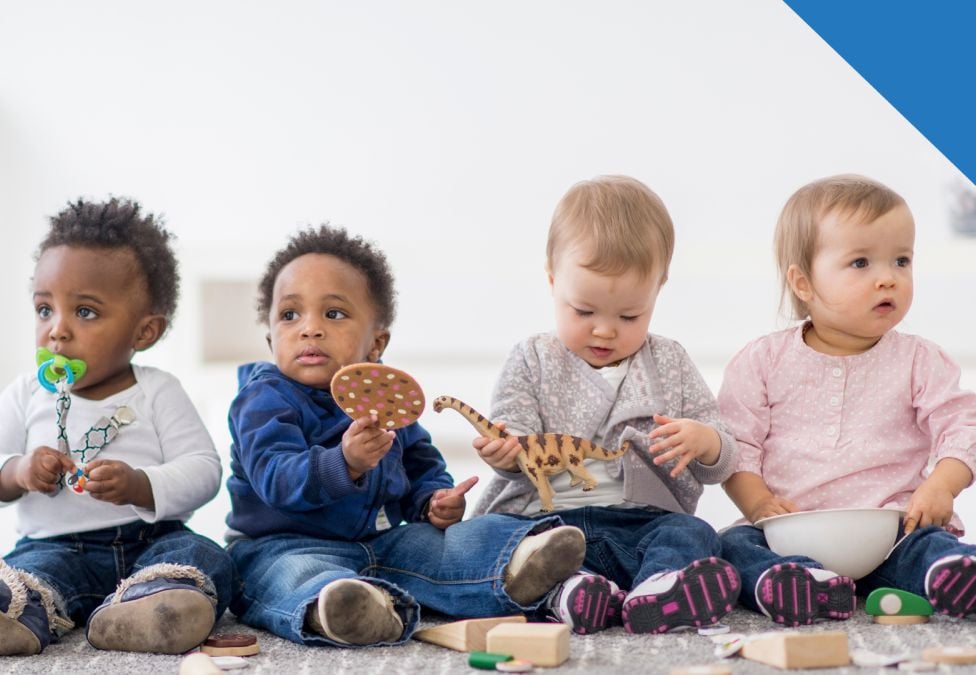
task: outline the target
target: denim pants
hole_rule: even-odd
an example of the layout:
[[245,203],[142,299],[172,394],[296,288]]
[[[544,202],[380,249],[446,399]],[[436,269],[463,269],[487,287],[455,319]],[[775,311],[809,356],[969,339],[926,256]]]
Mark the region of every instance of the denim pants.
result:
[[193,532],[180,521],[164,521],[152,524],[140,521],[120,526],[47,538],[22,538],[4,559],[10,566],[33,574],[56,591],[63,603],[58,609],[79,625],[85,625],[89,616],[116,587],[120,581],[145,567],[159,563],[166,563],[193,566],[209,577],[218,593],[215,617],[219,618],[228,605],[233,594],[234,572],[233,563],[222,547],[209,539]]
[[715,530],[706,522],[694,516],[648,508],[619,508],[607,506],[587,506],[557,512],[565,524],[580,528],[586,536],[585,570],[606,577],[625,590],[631,589],[655,573],[682,569],[695,560],[720,555],[720,544]]
[[[892,587],[925,596],[924,580],[928,568],[941,557],[955,554],[976,555],[976,546],[962,543],[957,537],[938,527],[924,527],[914,531],[892,551],[887,559],[871,573],[855,582],[858,594],[865,595],[879,587]],[[721,533],[722,556],[739,570],[743,591],[740,596],[740,602],[751,609],[760,611],[755,599],[755,591],[759,578],[765,570],[776,564],[795,562],[806,567],[823,568],[822,564],[810,558],[802,556],[780,556],[770,550],[762,530],[750,525],[732,527]],[[904,533],[899,526],[898,539]]]
[[244,622],[301,644],[351,647],[309,630],[305,624],[306,610],[316,602],[320,590],[333,581],[344,578],[365,580],[389,592],[406,630],[395,644],[406,642],[417,628],[421,605],[451,616],[474,618],[520,613],[538,607],[542,599],[528,606],[517,605],[503,589],[505,569],[515,548],[526,535],[561,525],[560,519],[552,516],[541,521],[526,521],[506,515],[491,514],[460,522],[443,531],[427,523],[404,524],[362,541],[331,540],[296,534],[270,535],[255,539],[244,538],[231,543],[228,549],[243,579],[243,593],[236,598],[230,609]]

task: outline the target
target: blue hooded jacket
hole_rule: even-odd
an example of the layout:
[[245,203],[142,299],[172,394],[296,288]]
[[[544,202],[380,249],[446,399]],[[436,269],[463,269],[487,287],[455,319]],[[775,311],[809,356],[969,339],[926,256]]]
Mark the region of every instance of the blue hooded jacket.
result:
[[330,393],[292,380],[271,363],[261,362],[241,366],[238,370],[239,391],[230,408],[229,423],[232,437],[231,474],[227,482],[233,508],[226,521],[229,527],[252,538],[273,534],[295,533],[330,539],[353,541],[367,538],[387,528],[385,521],[377,518],[382,508],[390,526],[421,520],[422,509],[435,490],[454,486],[442,455],[431,443],[430,434],[417,423],[397,430],[393,445],[377,466],[353,482],[341,451],[342,436],[353,421],[336,405]]

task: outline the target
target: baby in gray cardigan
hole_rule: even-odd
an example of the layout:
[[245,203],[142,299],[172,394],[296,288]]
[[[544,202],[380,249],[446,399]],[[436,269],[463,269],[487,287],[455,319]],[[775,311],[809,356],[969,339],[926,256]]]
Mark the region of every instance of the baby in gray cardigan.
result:
[[[618,459],[608,461],[586,460],[585,468],[599,481],[595,488],[584,492],[571,485],[569,472],[551,478],[558,516],[586,533],[587,551],[583,570],[554,591],[547,602],[547,612],[579,633],[592,633],[621,622],[630,633],[660,633],[682,626],[699,626],[715,623],[735,605],[741,585],[736,570],[721,558],[718,537],[709,525],[693,515],[704,484],[717,484],[732,475],[738,447],[720,419],[714,397],[680,344],[647,332],[658,293],[666,280],[675,240],[671,218],[659,197],[637,179],[608,175],[574,185],[556,207],[549,233],[546,268],[555,306],[556,333],[533,336],[514,347],[494,390],[491,419],[516,435],[550,432],[571,434],[614,449],[629,440],[631,449]],[[496,473],[475,513],[502,511],[529,518],[542,516],[536,489],[515,461],[522,448],[513,437],[498,439],[478,437],[473,445]]]

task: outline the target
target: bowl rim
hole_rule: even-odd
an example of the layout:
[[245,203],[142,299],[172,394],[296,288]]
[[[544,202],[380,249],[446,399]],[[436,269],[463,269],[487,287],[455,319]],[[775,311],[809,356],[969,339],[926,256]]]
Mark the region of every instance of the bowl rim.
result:
[[903,518],[907,512],[899,508],[871,507],[848,507],[846,508],[837,508],[800,511],[772,516],[766,517],[758,520],[752,525],[760,529],[764,529],[765,525],[771,522],[796,516],[824,513],[839,512],[854,512],[877,511],[894,512],[899,514],[899,519]]

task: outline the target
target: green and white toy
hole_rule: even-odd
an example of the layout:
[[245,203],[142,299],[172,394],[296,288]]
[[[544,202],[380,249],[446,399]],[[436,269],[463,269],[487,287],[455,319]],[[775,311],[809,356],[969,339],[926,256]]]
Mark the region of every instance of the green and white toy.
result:
[[871,592],[865,602],[865,613],[874,616],[932,616],[933,608],[926,599],[918,595],[898,589],[881,587]]

